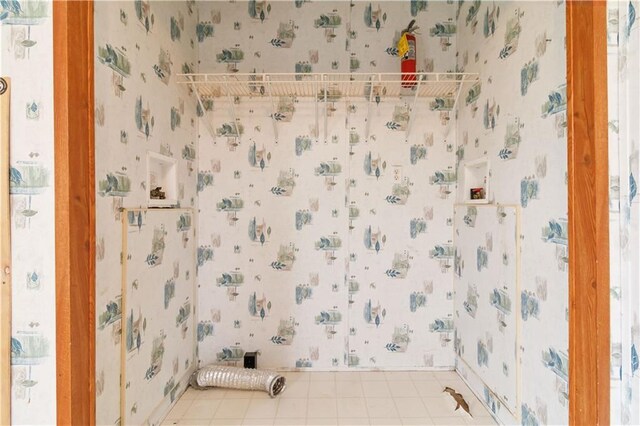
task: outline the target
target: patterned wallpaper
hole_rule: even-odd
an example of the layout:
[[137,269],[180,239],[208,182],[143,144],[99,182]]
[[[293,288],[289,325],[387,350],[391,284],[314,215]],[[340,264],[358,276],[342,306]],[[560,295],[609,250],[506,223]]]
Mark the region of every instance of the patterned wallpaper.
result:
[[[568,420],[568,393],[567,254],[566,109],[565,5],[563,1],[535,2],[472,2],[458,3],[457,20],[457,69],[469,72],[480,72],[482,82],[464,93],[458,106],[457,133],[459,158],[468,161],[487,156],[491,166],[491,200],[498,204],[519,204],[521,208],[521,230],[519,235],[521,271],[520,291],[511,315],[521,315],[520,345],[512,349],[519,352],[522,369],[520,385],[521,402],[514,417],[493,390],[484,386],[475,371],[489,367],[495,376],[503,376],[511,371],[489,357],[486,367],[482,356],[469,367],[458,361],[458,368],[498,417],[505,423],[540,424],[566,424]],[[472,242],[456,241],[463,248],[476,250]],[[492,299],[484,297],[478,303],[488,306]],[[468,314],[457,308],[456,318]],[[456,293],[456,301],[469,295]],[[478,262],[485,257],[478,251]],[[517,253],[509,253],[511,259]]]
[[285,1],[243,1],[230,2],[204,2],[199,5],[198,39],[200,47],[201,72],[268,72],[272,73],[313,72],[399,72],[396,44],[402,30],[415,18],[419,30],[417,60],[417,71],[452,71],[455,65],[454,26],[455,8],[444,2],[429,2],[420,0],[371,2],[359,1],[333,1],[311,2],[307,0]]
[[[96,104],[98,253],[97,302],[97,384],[98,424],[118,422],[121,314],[118,308],[121,241],[119,208],[146,205],[145,151],[158,151],[178,159],[180,206],[194,208],[199,197],[198,276],[200,305],[197,332],[201,362],[234,362],[244,350],[262,349],[261,365],[292,367],[449,367],[453,365],[453,211],[456,158],[470,160],[486,155],[491,159],[494,202],[522,206],[520,313],[522,322],[520,354],[523,369],[519,414],[524,424],[567,423],[566,154],[565,137],[564,3],[556,2],[445,3],[417,1],[369,3],[323,2],[153,2],[148,1],[96,2]],[[12,196],[14,239],[15,306],[41,306],[14,313],[14,418],[17,423],[44,423],[55,416],[53,277],[52,143],[51,70],[50,4],[36,1],[2,4],[3,74],[13,75],[24,114],[14,113],[14,141],[12,155]],[[242,136],[234,135],[224,102],[200,113],[214,120],[213,136],[202,125],[198,147],[195,101],[173,83],[178,72],[199,70],[253,72],[398,71],[393,39],[412,17],[420,27],[418,70],[460,70],[481,72],[481,84],[461,95],[455,126],[450,113],[425,106],[408,142],[404,142],[405,102],[384,101],[374,107],[370,140],[364,140],[364,101],[344,99],[330,104],[329,139],[315,137],[313,104],[303,100],[278,100],[281,136],[276,146],[271,132],[270,106],[258,102],[237,104]],[[504,422],[515,422],[490,390],[483,388],[473,371],[457,366]],[[50,236],[34,247],[28,235]],[[44,77],[33,79],[33,69],[42,70]],[[628,365],[634,366],[632,349]]]
[[[408,102],[413,100],[410,91],[405,99],[385,99],[373,105],[370,139],[365,139],[366,97],[338,100],[328,104],[328,137],[316,126],[313,100],[277,98],[279,140],[274,142],[270,101],[240,99],[234,107],[239,118],[239,136],[229,115],[230,105],[218,100],[204,118],[214,123],[211,135],[202,120],[200,129],[198,282],[199,286],[198,349],[200,362],[239,363],[245,351],[260,350],[260,366],[278,368],[342,369],[351,367],[374,368],[453,368],[452,287],[452,217],[455,194],[455,131],[449,111],[441,111],[427,102],[420,103],[409,140],[405,141]],[[417,68],[440,71],[452,70],[455,62],[452,38],[439,27],[453,21],[455,9],[446,3],[406,2],[362,3],[328,2],[249,2],[200,4],[200,71],[221,72],[398,72],[399,66],[394,40],[413,17],[421,28]]]
[[457,205],[454,213],[456,253],[454,264],[455,318],[455,332],[456,352],[460,360],[472,369],[512,413],[516,413],[519,401],[518,382],[518,333],[521,323],[517,310],[519,292],[517,244],[518,209],[512,206],[478,205],[470,206]]
[[640,272],[638,264],[640,245],[640,208],[637,195],[637,180],[640,173],[638,143],[640,132],[637,125],[637,117],[640,106],[636,95],[640,89],[638,77],[640,70],[640,37],[636,15],[640,5],[637,1],[608,1],[609,15],[609,143],[610,192],[611,300],[611,424],[640,424],[640,389],[638,347],[640,336],[640,314],[638,305]]
[[11,113],[10,177],[13,288],[12,333],[11,342],[12,386],[12,424],[46,424],[56,417],[55,385],[56,381],[55,354],[55,269],[53,145],[53,69],[51,4],[47,1],[0,2],[1,59],[0,74],[12,78]]
[[186,388],[187,382],[195,367],[195,323],[193,307],[195,300],[195,230],[193,224],[193,211],[189,209],[128,209],[123,212],[123,231],[125,235],[125,293],[123,297],[126,322],[122,325],[126,352],[123,371],[125,384],[124,406],[122,424],[159,424],[171,405]]
[[[175,74],[196,68],[197,60],[197,45],[196,34],[197,12],[194,2],[132,1],[95,2],[96,171],[97,269],[96,309],[96,391],[98,424],[117,424],[120,420],[120,340],[123,327],[121,305],[121,261],[122,243],[121,208],[146,207],[148,190],[146,157],[148,152],[158,152],[177,160],[178,198],[181,207],[195,207],[197,142],[195,101],[184,88],[175,84]],[[164,389],[168,379],[162,375],[172,370],[173,361],[168,354],[162,374],[148,378],[157,389]],[[150,326],[147,335],[142,333],[140,352],[150,351],[155,341],[153,334],[160,331]],[[142,312],[135,312],[136,316],[151,317],[156,306],[150,303]],[[179,307],[176,299],[169,307],[172,316],[177,315]],[[165,255],[168,260],[179,255],[169,248]],[[162,296],[166,279],[162,280],[158,296]],[[149,413],[140,402],[140,413]],[[140,374],[140,379],[145,378],[147,366]],[[190,268],[182,264],[182,273]],[[131,413],[133,406],[125,408]],[[175,223],[167,226],[175,229]]]

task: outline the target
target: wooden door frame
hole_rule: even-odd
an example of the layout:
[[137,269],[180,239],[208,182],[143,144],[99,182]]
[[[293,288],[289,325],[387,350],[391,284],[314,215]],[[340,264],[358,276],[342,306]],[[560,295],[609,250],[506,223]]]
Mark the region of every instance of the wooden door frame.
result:
[[[569,230],[569,424],[609,424],[609,322],[608,156],[607,151],[606,2],[568,0],[566,4],[568,156]],[[57,419],[59,424],[95,425],[95,210],[93,1],[60,2],[53,2],[54,54],[56,237]]]
[[566,2],[567,94],[568,143],[569,243],[569,423],[573,425],[606,425],[610,423],[610,344],[609,195],[607,81],[607,6],[606,1],[588,1],[570,0]]
[[95,196],[94,65],[93,1],[54,1],[53,5],[54,79],[55,219],[56,313],[57,423],[61,425],[95,425]]

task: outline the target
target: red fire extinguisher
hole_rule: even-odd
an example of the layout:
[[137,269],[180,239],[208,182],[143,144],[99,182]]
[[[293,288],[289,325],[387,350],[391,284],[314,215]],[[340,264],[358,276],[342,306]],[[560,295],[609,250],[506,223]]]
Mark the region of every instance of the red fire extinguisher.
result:
[[412,20],[406,29],[403,31],[399,45],[403,43],[405,52],[401,57],[401,86],[407,88],[411,88],[415,87],[417,78],[416,77],[416,38],[413,32],[419,28],[413,26],[416,20]]

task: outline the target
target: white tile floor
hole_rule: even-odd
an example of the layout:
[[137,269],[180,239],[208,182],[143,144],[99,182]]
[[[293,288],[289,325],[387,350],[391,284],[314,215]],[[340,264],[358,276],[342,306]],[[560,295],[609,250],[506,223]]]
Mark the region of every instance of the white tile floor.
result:
[[[201,391],[188,389],[165,419],[163,425],[394,425],[496,425],[495,421],[455,372],[344,372],[336,373],[284,372],[288,387],[281,396],[273,399],[263,392],[216,389]],[[454,412],[455,404],[450,396],[442,392],[445,386],[450,386],[463,395],[469,404],[473,417],[468,416],[462,409]]]

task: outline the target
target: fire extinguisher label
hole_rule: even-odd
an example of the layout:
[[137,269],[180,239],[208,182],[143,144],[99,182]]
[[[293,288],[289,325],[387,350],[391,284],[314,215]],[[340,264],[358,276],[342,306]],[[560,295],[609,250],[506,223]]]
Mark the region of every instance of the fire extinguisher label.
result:
[[408,50],[404,57],[405,60],[415,60],[416,58],[416,44],[415,39],[408,39]]
[[404,58],[409,48],[409,47],[406,34],[403,33],[397,44],[398,54],[399,57]]

